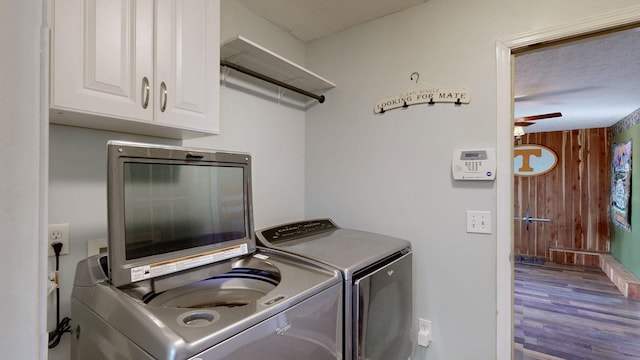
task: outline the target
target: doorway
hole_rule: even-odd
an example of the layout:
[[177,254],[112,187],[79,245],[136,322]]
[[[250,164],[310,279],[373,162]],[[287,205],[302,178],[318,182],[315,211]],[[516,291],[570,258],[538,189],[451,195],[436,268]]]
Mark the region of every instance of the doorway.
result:
[[[610,219],[609,208],[611,179],[610,170],[610,124],[600,127],[524,134],[515,140],[514,156],[518,156],[514,171],[514,211],[515,217],[513,242],[514,246],[514,261],[519,262],[540,264],[550,260],[556,263],[597,266],[600,254],[609,252]],[[536,164],[537,169],[532,168],[530,164]],[[543,162],[537,159],[549,160]]]
[[576,23],[539,32],[523,34],[498,41],[496,46],[497,64],[497,172],[503,175],[496,179],[497,201],[497,212],[496,216],[497,226],[497,258],[496,271],[497,293],[497,359],[511,359],[513,352],[513,246],[512,237],[514,232],[513,191],[513,111],[512,74],[513,52],[536,44],[573,38],[616,28],[637,26],[640,15],[639,6]]
[[638,28],[617,30],[537,45],[513,52],[514,132],[520,130],[514,141],[516,159],[514,191],[514,212],[517,220],[514,225],[514,255],[516,260],[536,262],[547,260],[562,263],[586,265],[598,265],[599,254],[609,252],[609,241],[610,159],[610,147],[611,127],[638,109],[640,101],[635,89],[640,81],[639,71],[640,45]]

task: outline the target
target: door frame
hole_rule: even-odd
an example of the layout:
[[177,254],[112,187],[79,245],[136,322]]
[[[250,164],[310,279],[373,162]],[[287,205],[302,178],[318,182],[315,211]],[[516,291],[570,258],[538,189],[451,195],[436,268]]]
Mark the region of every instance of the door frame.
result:
[[640,26],[640,6],[631,7],[560,26],[521,34],[496,41],[497,89],[497,115],[496,119],[497,137],[496,151],[497,171],[500,176],[496,178],[497,208],[496,220],[497,252],[496,265],[497,327],[496,332],[497,360],[511,360],[513,352],[513,267],[512,257],[513,247],[513,180],[513,92],[512,51],[531,45],[545,42],[562,40],[602,31],[634,25]]

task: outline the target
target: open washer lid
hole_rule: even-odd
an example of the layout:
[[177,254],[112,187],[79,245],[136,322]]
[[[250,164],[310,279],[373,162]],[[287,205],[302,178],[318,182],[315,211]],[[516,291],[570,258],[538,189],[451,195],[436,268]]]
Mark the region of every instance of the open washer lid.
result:
[[[232,153],[203,149],[113,141],[107,144],[108,156],[108,171],[109,275],[111,283],[117,287],[144,280],[172,277],[174,281],[166,287],[181,286],[171,274],[198,268],[215,263],[227,263],[219,271],[224,272],[230,269],[230,260],[253,253],[256,246],[253,229],[251,175],[251,156],[243,153]],[[187,277],[184,281],[189,282],[212,276],[209,272],[200,276],[196,275]]]

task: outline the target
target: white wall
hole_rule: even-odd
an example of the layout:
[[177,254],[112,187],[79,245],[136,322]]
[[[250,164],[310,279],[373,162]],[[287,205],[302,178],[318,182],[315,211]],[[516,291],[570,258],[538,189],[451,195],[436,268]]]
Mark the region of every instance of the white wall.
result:
[[223,87],[221,92],[222,122],[220,135],[216,136],[185,141],[185,145],[247,152],[252,155],[252,169],[254,222],[257,229],[304,217],[304,162],[305,130],[304,112],[281,105],[267,99],[244,94],[241,90]]
[[[60,318],[70,315],[70,300],[76,265],[79,261],[87,257],[87,240],[107,238],[106,145],[108,140],[123,140],[167,144],[180,144],[179,140],[172,140],[57,125],[50,125],[49,164],[49,212],[48,220],[49,224],[69,223],[69,255],[60,256]],[[67,359],[69,355],[69,337],[67,333],[57,348],[50,350],[49,355],[51,359]],[[55,297],[53,293],[48,296],[48,330],[54,330],[56,318]],[[49,268],[52,272],[55,268],[55,260],[52,256],[49,260]]]
[[0,84],[0,163],[2,167],[0,178],[0,229],[2,229],[0,259],[0,271],[3,275],[0,297],[0,320],[4,325],[0,331],[0,349],[15,359],[34,359],[45,353],[47,339],[43,328],[44,318],[43,295],[41,281],[44,271],[41,250],[42,237],[40,227],[44,213],[42,207],[46,202],[44,180],[47,169],[40,160],[46,153],[46,139],[41,138],[47,129],[42,127],[41,104],[40,28],[42,13],[42,2],[38,0],[16,2],[0,2],[0,11]]
[[[307,112],[306,177],[306,214],[309,218],[330,216],[341,226],[369,230],[412,240],[414,250],[415,316],[433,320],[433,341],[429,349],[416,348],[415,359],[496,359],[496,235],[466,234],[465,229],[465,210],[490,210],[495,220],[497,194],[494,182],[454,182],[451,177],[451,156],[455,148],[496,146],[496,40],[521,33],[563,24],[607,11],[635,5],[638,1],[594,1],[431,0],[422,5],[312,42],[307,47],[307,65],[337,83],[337,88],[327,93],[326,103]],[[399,94],[411,85],[411,72],[419,72],[421,82],[434,87],[461,86],[471,91],[470,105],[455,106],[450,104],[417,105],[404,110],[393,110],[381,115],[373,115],[373,107],[378,100]]]
[[[305,116],[300,97],[288,92],[278,103],[278,87],[259,80],[255,80],[229,69],[222,68],[221,91],[221,135],[184,141],[184,145],[249,152],[252,156],[252,163],[254,222],[257,229],[304,217]],[[223,0],[221,4],[221,42],[241,35],[298,64],[304,64],[305,45],[299,41],[241,5],[235,0]]]
[[240,35],[272,51],[289,60],[302,66],[305,66],[305,45],[298,40],[242,5],[236,0],[221,0],[221,27],[220,36],[223,43]]

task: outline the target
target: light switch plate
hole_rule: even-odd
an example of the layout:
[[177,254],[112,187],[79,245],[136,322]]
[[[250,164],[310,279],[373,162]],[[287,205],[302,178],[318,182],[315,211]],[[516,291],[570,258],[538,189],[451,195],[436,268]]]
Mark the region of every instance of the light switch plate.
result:
[[475,211],[467,210],[466,215],[467,233],[474,233],[491,234],[491,215],[490,211]]

